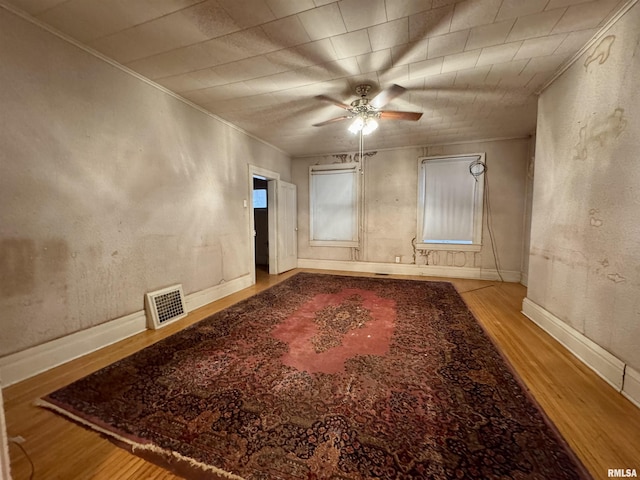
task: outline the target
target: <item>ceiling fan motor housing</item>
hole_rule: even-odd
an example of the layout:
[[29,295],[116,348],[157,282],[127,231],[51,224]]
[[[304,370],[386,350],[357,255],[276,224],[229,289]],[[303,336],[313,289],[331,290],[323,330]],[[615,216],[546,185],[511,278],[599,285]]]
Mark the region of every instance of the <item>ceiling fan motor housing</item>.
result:
[[355,90],[358,95],[362,97],[366,97],[371,89],[371,85],[367,84],[362,84],[357,86],[356,86]]
[[371,89],[371,85],[366,84],[362,84],[355,87],[355,91],[361,97],[351,102],[350,107],[351,105],[350,112],[355,116],[361,116],[367,118],[375,117],[379,116],[375,108],[370,104],[370,100],[366,97]]

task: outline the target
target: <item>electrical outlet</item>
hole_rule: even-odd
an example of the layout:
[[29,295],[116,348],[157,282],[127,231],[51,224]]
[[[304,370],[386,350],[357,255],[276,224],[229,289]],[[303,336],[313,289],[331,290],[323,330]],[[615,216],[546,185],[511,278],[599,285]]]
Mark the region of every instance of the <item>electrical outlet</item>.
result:
[[395,263],[400,263],[400,258],[402,257],[398,256],[395,256]]

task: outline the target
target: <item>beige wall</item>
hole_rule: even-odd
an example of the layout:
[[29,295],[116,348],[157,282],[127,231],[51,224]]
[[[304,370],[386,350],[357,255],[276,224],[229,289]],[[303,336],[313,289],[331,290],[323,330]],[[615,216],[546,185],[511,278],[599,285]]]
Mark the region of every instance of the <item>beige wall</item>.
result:
[[[396,255],[401,257],[401,263],[410,264],[414,262],[412,240],[416,236],[418,156],[428,156],[486,152],[494,232],[502,271],[520,272],[522,263],[526,170],[530,141],[526,139],[518,139],[457,145],[382,151],[364,159],[363,217],[364,221],[363,249],[358,260],[373,262],[394,263]],[[351,260],[354,253],[349,248],[327,247],[310,247],[309,242],[309,189],[308,170],[310,165],[339,162],[338,158],[330,156],[297,158],[293,160],[292,169],[293,182],[298,186],[298,238],[299,258],[321,260]],[[445,254],[428,256],[431,265],[495,268],[486,222],[483,231],[483,248],[480,254],[467,253],[464,263]],[[418,255],[416,264],[426,264],[427,257]],[[384,134],[384,124],[380,130],[373,134]]]
[[640,96],[638,86],[640,73],[640,5],[636,5],[542,94],[539,102],[528,297],[533,301],[637,370],[640,366],[640,221]]
[[534,133],[530,142],[527,162],[525,194],[525,205],[523,223],[523,244],[522,265],[521,269],[522,273],[522,282],[525,286],[528,285],[529,257],[530,248],[531,226],[533,195],[533,183],[535,164],[535,147],[536,137]]
[[250,273],[251,248],[249,213],[242,200],[249,199],[248,162],[280,173],[283,180],[290,179],[290,160],[285,154],[192,107],[26,21],[0,8],[0,218],[0,307],[1,313],[0,356],[16,352],[142,309],[144,292],[182,282],[186,295]]

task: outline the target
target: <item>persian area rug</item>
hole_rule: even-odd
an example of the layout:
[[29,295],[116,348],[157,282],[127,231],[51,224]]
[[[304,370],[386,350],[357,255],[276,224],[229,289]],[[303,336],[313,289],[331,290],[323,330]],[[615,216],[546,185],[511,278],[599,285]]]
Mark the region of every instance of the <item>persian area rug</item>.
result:
[[299,273],[290,279],[214,315],[166,339],[45,397],[41,404],[105,434],[140,455],[161,463],[188,478],[281,479],[581,479],[589,476],[520,385],[451,283]]

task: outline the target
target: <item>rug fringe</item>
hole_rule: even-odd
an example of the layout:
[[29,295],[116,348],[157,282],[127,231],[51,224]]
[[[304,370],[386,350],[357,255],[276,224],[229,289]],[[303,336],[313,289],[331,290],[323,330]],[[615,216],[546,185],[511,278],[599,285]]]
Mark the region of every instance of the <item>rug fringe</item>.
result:
[[180,461],[185,462],[194,467],[199,468],[204,471],[208,471],[231,480],[245,480],[244,478],[221,469],[217,467],[200,462],[192,458],[184,456],[177,452],[164,449],[152,443],[147,444],[136,442],[90,422],[54,404],[42,399],[36,399],[33,405],[48,409],[64,416],[91,429],[101,433],[130,446],[132,451],[141,450],[172,457]]

